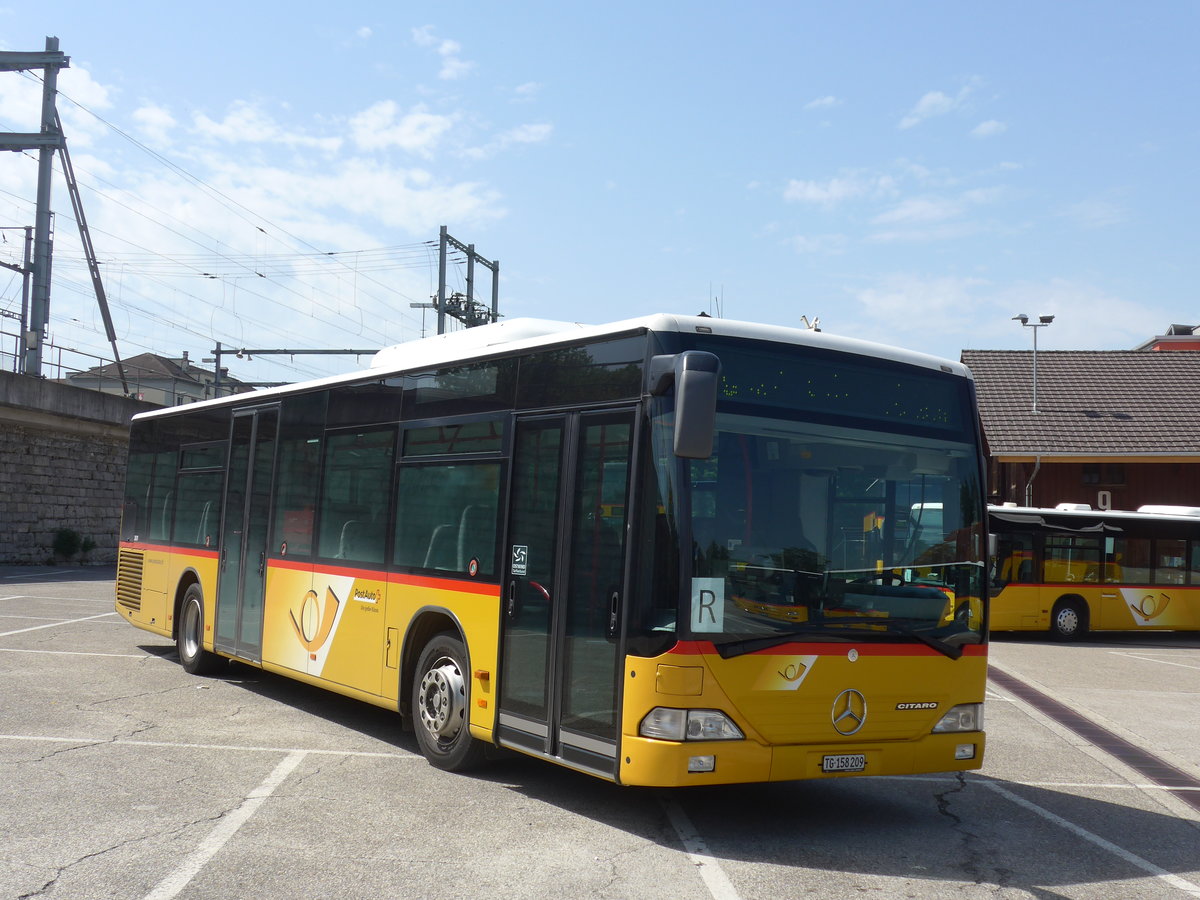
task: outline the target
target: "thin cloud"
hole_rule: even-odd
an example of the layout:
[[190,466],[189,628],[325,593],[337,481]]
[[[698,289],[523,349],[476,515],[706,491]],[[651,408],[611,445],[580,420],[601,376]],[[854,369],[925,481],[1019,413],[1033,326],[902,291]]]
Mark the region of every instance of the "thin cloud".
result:
[[872,175],[850,172],[822,181],[791,179],[783,191],[783,199],[787,202],[811,204],[832,208],[848,200],[864,197],[876,197],[889,195],[895,191],[895,181],[888,175]]
[[361,150],[379,150],[395,147],[426,158],[431,158],[441,139],[455,124],[455,118],[429,112],[423,105],[418,105],[402,115],[395,101],[388,100],[378,102],[352,117],[349,123],[351,138]]
[[912,197],[904,200],[891,209],[878,215],[872,220],[872,224],[900,225],[936,223],[959,217],[963,214],[965,208],[960,201],[947,198],[931,197]]
[[334,154],[340,147],[342,140],[335,137],[317,137],[284,129],[266,112],[253,104],[243,101],[236,101],[222,120],[215,120],[202,113],[194,113],[193,118],[193,129],[198,133],[212,140],[227,143],[242,143],[275,144],[291,147],[307,147]]
[[1117,204],[1103,200],[1090,200],[1073,204],[1062,210],[1059,215],[1072,221],[1081,227],[1090,228],[1100,228],[1118,224],[1126,220],[1125,210]]
[[133,111],[132,117],[137,126],[138,130],[144,139],[155,146],[164,147],[171,143],[171,132],[178,124],[171,112],[165,107],[154,104],[147,104]]
[[984,138],[996,136],[1005,132],[1008,126],[1004,123],[997,120],[987,120],[976,126],[971,132],[972,136],[978,138]]
[[841,254],[845,252],[848,241],[846,235],[836,234],[825,234],[823,235],[797,235],[789,239],[788,243],[796,253],[806,255],[817,255],[828,256]]
[[825,109],[840,106],[843,101],[831,95],[827,95],[810,101],[803,106],[804,110]]
[[931,91],[923,95],[914,106],[901,120],[898,127],[902,130],[911,128],[929,119],[947,114],[962,106],[967,100],[974,88],[974,81],[966,85],[955,95],[951,96],[941,91]]
[[535,123],[522,125],[502,133],[493,140],[482,146],[468,149],[463,152],[464,157],[478,160],[490,158],[514,145],[540,143],[549,139],[553,132],[553,126],[548,123]]
[[465,77],[475,66],[474,62],[465,61],[460,58],[461,44],[455,40],[438,38],[434,33],[434,26],[427,25],[412,29],[413,41],[419,46],[435,49],[442,59],[442,66],[437,76],[444,80],[455,80]]
[[542,87],[541,83],[531,81],[519,85],[513,90],[514,98],[514,102],[530,102],[540,94]]

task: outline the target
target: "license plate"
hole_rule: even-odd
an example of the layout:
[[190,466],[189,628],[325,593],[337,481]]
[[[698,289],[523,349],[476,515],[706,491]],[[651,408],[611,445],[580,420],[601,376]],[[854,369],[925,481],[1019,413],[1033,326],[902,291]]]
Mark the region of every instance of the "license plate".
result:
[[839,754],[835,755],[825,755],[822,760],[822,771],[827,773],[838,772],[857,772],[865,770],[866,762],[865,754]]

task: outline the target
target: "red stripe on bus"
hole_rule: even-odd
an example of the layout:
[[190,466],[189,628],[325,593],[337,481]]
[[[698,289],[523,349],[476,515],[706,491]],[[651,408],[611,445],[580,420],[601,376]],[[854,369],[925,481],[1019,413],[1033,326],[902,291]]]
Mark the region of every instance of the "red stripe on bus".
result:
[[498,598],[500,594],[500,586],[495,584],[485,584],[458,579],[440,578],[399,573],[393,573],[387,576],[388,583],[406,585],[425,588],[473,593]]
[[384,571],[347,566],[318,565],[308,562],[273,558],[270,562],[270,568],[309,572],[316,574],[336,575],[352,577],[365,580],[382,581],[392,584],[414,586],[428,589],[449,590],[465,593],[471,593],[494,597],[498,597],[500,593],[499,585],[474,582],[455,578],[442,578],[401,573],[388,573]]
[[129,549],[199,557],[209,559],[216,559],[219,551],[210,549],[181,547],[174,547],[169,545],[144,542],[121,541],[119,545],[120,549]]

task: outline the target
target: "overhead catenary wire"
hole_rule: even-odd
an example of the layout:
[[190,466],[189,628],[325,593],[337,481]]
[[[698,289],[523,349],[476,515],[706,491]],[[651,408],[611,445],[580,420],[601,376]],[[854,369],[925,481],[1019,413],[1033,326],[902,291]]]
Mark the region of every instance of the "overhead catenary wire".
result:
[[[90,184],[83,185],[91,192],[202,248],[200,253],[162,253],[147,248],[108,257],[109,272],[116,270],[166,287],[164,279],[201,278],[237,284],[237,293],[254,301],[273,304],[294,315],[299,305],[310,319],[354,335],[373,334],[383,343],[396,341],[388,329],[373,328],[362,301],[387,305],[390,298],[412,299],[401,289],[380,279],[388,274],[424,270],[432,276],[433,241],[364,250],[323,250],[265,218],[146,145],[61,91],[59,95],[192,185],[264,236],[285,249],[279,252],[253,253],[213,250],[225,243],[185,222],[184,228],[172,228],[165,220],[180,221],[170,213],[89,171],[88,177],[134,199],[141,210]],[[335,277],[338,270],[355,285],[351,308],[358,312],[347,328],[344,297],[330,294],[320,280]],[[143,297],[144,307],[126,299],[127,286],[116,304],[128,307],[128,314],[154,319],[150,309],[160,300]],[[231,306],[225,310],[230,316],[279,334],[278,322],[262,322]],[[417,329],[415,324],[405,326],[407,303],[377,318],[388,324]],[[252,287],[254,278],[265,279],[284,295],[284,300]],[[175,285],[169,289],[197,304],[210,301]],[[130,247],[139,246],[126,237],[98,229],[92,229]],[[222,337],[189,327],[183,331],[219,341]],[[388,299],[360,289],[366,283],[382,289]],[[302,291],[285,281],[309,278]],[[67,271],[76,264],[69,256],[59,261]],[[172,327],[181,327],[177,317],[167,320]],[[322,309],[333,318],[332,322],[320,313]],[[4,192],[23,204],[23,198]]]

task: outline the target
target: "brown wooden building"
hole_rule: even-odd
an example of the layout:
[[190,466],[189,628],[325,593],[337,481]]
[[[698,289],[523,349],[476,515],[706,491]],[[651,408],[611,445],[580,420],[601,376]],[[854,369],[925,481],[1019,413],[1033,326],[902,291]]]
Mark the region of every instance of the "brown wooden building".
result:
[[1094,508],[1133,509],[1149,504],[1200,506],[1200,351],[1156,352],[1160,347],[1127,351],[1041,351],[1037,353],[1037,397],[1034,409],[1033,351],[965,350],[960,357],[975,375],[984,436],[989,455],[989,500],[995,503],[1010,501],[1023,505],[1053,506],[1061,502],[1087,503]]

